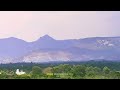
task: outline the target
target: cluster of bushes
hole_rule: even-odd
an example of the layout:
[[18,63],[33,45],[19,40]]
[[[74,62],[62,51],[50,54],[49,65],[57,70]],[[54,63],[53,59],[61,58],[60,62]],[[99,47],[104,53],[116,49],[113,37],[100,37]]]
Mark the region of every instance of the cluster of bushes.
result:
[[118,70],[110,69],[109,67],[105,66],[101,68],[100,67],[87,65],[81,64],[77,65],[63,64],[58,64],[60,65],[52,66],[43,67],[35,65],[28,69],[29,68],[24,68],[24,71],[27,73],[23,75],[18,75],[15,73],[15,69],[11,70],[13,69],[1,69],[0,74],[0,78],[3,79],[120,79],[120,72]]

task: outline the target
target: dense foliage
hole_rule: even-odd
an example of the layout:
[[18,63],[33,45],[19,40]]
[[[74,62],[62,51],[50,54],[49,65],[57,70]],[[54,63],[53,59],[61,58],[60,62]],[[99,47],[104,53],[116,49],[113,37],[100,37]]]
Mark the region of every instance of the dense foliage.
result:
[[[5,64],[1,64],[0,67],[0,79],[120,79],[120,62],[104,61],[89,61],[87,62],[66,62],[48,63],[39,64],[31,63],[27,63]],[[22,75],[17,75],[16,72],[17,69],[23,70],[26,73]]]

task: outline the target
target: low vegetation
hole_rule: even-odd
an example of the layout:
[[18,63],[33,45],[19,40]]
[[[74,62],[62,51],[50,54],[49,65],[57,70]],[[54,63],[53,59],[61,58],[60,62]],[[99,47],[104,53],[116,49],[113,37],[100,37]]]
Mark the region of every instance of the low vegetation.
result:
[[[120,62],[96,61],[91,61],[87,62],[75,62],[59,63],[55,63],[49,64],[51,63],[46,64],[42,64],[26,63],[7,64],[1,64],[0,67],[0,79],[120,79]],[[22,72],[26,72],[22,74],[18,74],[17,75],[16,70],[18,71],[18,69],[24,71]]]

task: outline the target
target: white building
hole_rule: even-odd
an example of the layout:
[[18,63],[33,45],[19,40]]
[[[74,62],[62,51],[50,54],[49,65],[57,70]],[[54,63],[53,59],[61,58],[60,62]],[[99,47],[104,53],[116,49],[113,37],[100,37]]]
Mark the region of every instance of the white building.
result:
[[27,74],[21,70],[20,72],[18,68],[16,71],[17,76],[18,75],[20,75]]

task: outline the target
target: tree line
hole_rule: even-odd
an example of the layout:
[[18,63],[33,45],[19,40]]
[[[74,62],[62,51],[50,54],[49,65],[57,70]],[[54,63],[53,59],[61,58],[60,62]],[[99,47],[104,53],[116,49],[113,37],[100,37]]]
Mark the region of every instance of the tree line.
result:
[[[93,61],[88,63],[82,62],[84,63],[63,64],[64,63],[60,64],[44,64],[46,65],[38,64],[32,64],[34,63],[26,64],[23,63],[19,64],[14,64],[4,65],[0,65],[0,79],[120,79],[120,69],[116,68],[118,69],[112,68],[115,67],[114,65],[116,65],[117,68],[118,62],[117,65],[112,62],[110,63],[111,62],[105,63],[107,62],[102,62],[98,64],[98,62],[95,62]],[[17,68],[18,69],[22,70],[26,72],[26,74],[21,75],[17,75],[15,72]]]

